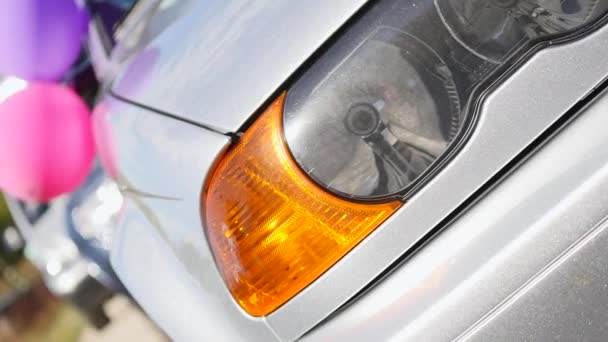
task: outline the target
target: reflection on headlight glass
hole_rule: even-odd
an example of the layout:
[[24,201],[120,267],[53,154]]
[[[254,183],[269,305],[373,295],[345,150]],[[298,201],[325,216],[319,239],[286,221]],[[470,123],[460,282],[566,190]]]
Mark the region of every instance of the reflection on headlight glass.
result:
[[552,34],[568,31],[578,27],[601,14],[606,8],[605,2],[596,0],[434,0],[438,11],[453,36],[473,52],[493,61],[500,61],[512,51],[531,39]]
[[401,192],[410,185],[446,152],[465,122],[465,108],[475,88],[512,55],[522,49],[532,39],[572,30],[600,16],[607,7],[608,1],[556,0],[385,0],[377,3],[338,41],[298,80],[288,93],[284,119],[285,139],[294,157],[302,169],[321,185],[335,193],[359,199],[382,198]]

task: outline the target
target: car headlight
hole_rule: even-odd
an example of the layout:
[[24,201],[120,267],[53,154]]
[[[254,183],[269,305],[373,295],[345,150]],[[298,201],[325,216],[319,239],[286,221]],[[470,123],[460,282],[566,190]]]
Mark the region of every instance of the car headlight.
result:
[[[562,0],[557,7],[551,1],[485,0],[480,4],[474,0],[382,0],[375,3],[345,32],[247,129],[218,162],[202,195],[202,214],[207,236],[219,268],[232,294],[245,311],[257,317],[269,314],[319,277],[398,209],[410,193],[446,162],[474,123],[473,110],[489,78],[496,79],[503,64],[528,51],[534,45],[527,42],[578,27],[599,15],[598,8],[606,8],[608,0],[591,2],[573,0],[579,7]],[[592,12],[585,17],[565,11],[571,10]],[[533,2],[536,9],[524,11]]]

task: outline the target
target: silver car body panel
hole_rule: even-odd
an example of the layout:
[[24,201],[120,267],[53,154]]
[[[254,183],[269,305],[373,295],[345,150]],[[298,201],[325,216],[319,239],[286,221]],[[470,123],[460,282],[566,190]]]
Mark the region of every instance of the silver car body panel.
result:
[[[167,28],[141,47],[141,52],[133,58],[137,63],[127,63],[118,76],[112,90],[121,97],[183,118],[221,132],[233,132],[238,130],[253,113],[257,111],[280,86],[299,67],[364,4],[367,0],[316,0],[308,1],[242,0],[228,1],[216,0],[196,1],[186,0],[180,19],[172,22]],[[145,87],[132,86],[133,74],[145,70]]]
[[572,341],[580,340],[595,341],[604,341],[608,335],[608,303],[607,296],[608,270],[606,260],[606,245],[608,241],[608,233],[605,222],[579,246],[575,247],[569,256],[539,284],[521,294],[517,301],[502,310],[500,314],[480,323],[480,328],[467,335],[471,341],[509,340],[522,340],[526,339],[541,341],[555,340]]
[[[424,188],[382,226],[313,284],[266,318],[253,318],[244,313],[231,297],[216,268],[204,235],[200,215],[200,194],[207,174],[216,158],[229,143],[229,137],[183,122],[190,122],[219,131],[235,131],[339,25],[359,7],[342,1],[325,4],[330,19],[319,9],[323,2],[291,3],[287,12],[284,4],[267,1],[257,3],[207,1],[217,7],[201,9],[176,21],[126,64],[113,89],[120,97],[181,117],[184,121],[175,120],[106,97],[109,130],[116,150],[117,178],[128,198],[124,216],[118,228],[116,241],[112,248],[112,261],[120,277],[145,309],[177,340],[197,340],[222,336],[238,340],[263,341],[275,338],[286,341],[297,339],[338,309],[406,252],[566,112],[593,90],[608,74],[608,64],[603,63],[608,52],[608,26],[577,42],[543,50],[532,58],[487,98],[482,108],[474,131],[458,155]],[[144,69],[146,74],[139,84],[125,86],[120,77]],[[139,64],[150,48],[157,49],[159,58],[149,67]],[[209,31],[206,36],[196,29],[195,18]],[[293,30],[302,25],[300,33],[306,39],[294,38]],[[291,40],[290,48],[280,52],[278,42],[284,47]],[[331,28],[319,24],[324,21],[336,24]],[[299,19],[288,13],[302,11]],[[158,294],[171,291],[171,299]],[[186,317],[206,324],[195,324]],[[301,51],[299,44],[309,47]]]
[[579,117],[445,230],[370,291],[306,337],[302,341],[370,341],[448,341],[457,340],[494,341],[605,340],[608,329],[606,322],[608,315],[606,244],[608,237],[608,156],[606,128],[608,124],[608,96],[604,96]]

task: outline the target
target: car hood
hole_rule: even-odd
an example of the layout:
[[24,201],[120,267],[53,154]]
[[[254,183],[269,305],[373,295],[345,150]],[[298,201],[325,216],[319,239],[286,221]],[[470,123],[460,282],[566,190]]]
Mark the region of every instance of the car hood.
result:
[[228,1],[216,0],[199,1],[180,3],[181,12],[166,19],[152,18],[156,26],[165,24],[165,28],[141,47],[119,69],[112,87],[114,95],[133,102],[224,133],[237,131],[252,114],[256,112],[307,59],[364,4],[366,0],[305,1],[243,0]]

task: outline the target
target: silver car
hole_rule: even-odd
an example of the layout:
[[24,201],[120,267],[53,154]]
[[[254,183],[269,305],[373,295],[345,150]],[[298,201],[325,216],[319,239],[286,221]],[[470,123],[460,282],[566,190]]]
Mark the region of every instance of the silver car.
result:
[[89,49],[104,90],[94,113],[97,146],[106,172],[115,179],[125,199],[108,249],[114,271],[144,310],[176,341],[428,341],[473,340],[485,341],[608,340],[608,317],[608,224],[608,97],[604,96],[608,71],[608,0],[361,0],[301,1],[139,0],[122,20],[107,26],[102,15],[92,17]]

